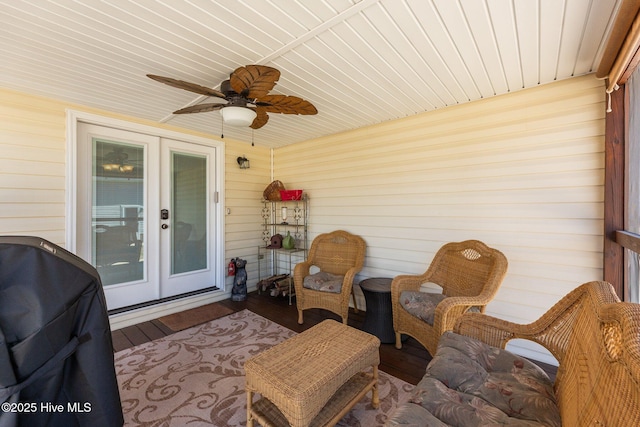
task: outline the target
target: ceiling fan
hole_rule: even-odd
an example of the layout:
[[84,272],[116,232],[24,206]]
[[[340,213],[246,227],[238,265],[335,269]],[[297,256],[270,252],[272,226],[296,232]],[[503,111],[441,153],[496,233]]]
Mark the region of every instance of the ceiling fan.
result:
[[224,123],[237,126],[249,126],[254,129],[258,129],[265,125],[269,118],[268,113],[311,115],[317,114],[317,110],[311,103],[296,96],[276,95],[268,95],[269,91],[272,90],[280,76],[280,71],[271,67],[260,65],[248,65],[238,68],[230,74],[230,79],[222,81],[219,91],[196,84],[157,75],[147,74],[149,78],[172,86],[192,92],[222,99],[220,103],[208,103],[195,105],[177,110],[172,114],[182,114],[206,112],[220,110]]

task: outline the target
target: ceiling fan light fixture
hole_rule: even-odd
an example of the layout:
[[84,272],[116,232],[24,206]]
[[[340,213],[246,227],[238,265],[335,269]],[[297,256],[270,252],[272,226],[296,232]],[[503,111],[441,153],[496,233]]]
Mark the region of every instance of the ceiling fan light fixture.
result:
[[128,163],[127,160],[129,156],[122,147],[116,147],[110,152],[105,155],[105,161],[102,165],[103,171],[108,172],[131,173],[134,171],[134,166]]
[[104,171],[109,172],[131,173],[134,171],[134,166],[129,164],[120,164],[111,163],[107,164],[103,164],[102,167]]
[[247,107],[231,106],[227,106],[220,109],[220,113],[223,117],[224,123],[232,126],[245,127],[250,126],[253,122],[257,115],[256,111],[252,109]]

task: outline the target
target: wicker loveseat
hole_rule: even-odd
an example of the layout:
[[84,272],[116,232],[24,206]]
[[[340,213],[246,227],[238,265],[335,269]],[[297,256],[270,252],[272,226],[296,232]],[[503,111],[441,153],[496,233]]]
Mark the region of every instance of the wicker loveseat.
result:
[[[584,426],[640,426],[640,305],[619,302],[610,284],[603,282],[588,282],[570,292],[538,320],[528,325],[521,325],[477,313],[468,313],[461,317],[453,332],[445,332],[424,377],[416,387],[409,401],[398,407],[387,422],[387,426],[408,425],[437,426],[517,425]],[[524,338],[541,344],[553,354],[560,364],[553,384],[543,371],[528,360],[504,350],[506,343],[513,338]]]

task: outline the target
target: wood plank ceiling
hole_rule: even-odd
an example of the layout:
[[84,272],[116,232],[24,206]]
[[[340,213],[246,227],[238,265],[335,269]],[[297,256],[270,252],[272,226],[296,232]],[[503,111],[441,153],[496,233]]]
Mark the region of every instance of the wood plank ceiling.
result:
[[224,136],[273,148],[322,136],[595,72],[621,0],[179,0],[127,0],[109,1],[87,0],[0,0],[0,87],[53,98],[218,135],[222,132],[219,112],[177,115],[170,112],[196,103],[217,101],[147,79],[146,73],[167,76],[218,89],[220,83],[239,65],[262,64],[277,68],[283,73],[272,93],[299,96],[313,103],[320,112],[315,116],[270,115],[269,123],[260,129],[224,127]]

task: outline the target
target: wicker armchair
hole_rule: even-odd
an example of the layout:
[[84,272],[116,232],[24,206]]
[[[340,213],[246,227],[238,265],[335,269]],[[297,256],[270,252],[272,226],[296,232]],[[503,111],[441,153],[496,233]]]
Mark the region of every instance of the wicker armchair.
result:
[[[421,275],[399,275],[392,281],[392,306],[394,330],[396,334],[396,348],[401,349],[401,334],[406,334],[415,338],[428,350],[431,355],[435,354],[440,337],[446,330],[452,330],[457,319],[470,309],[476,309],[483,313],[487,305],[494,297],[506,273],[508,264],[506,257],[499,251],[489,247],[476,239],[445,244],[436,254],[427,271]],[[428,294],[419,292],[421,285],[429,282],[442,286],[442,294]],[[429,316],[420,317],[407,311],[407,298],[414,298],[417,311],[421,310]],[[404,296],[405,307],[400,299],[403,291],[415,292]],[[424,297],[428,301],[421,301]]]
[[[349,304],[349,299],[352,294],[354,276],[361,270],[364,263],[366,245],[362,238],[341,230],[318,235],[313,241],[310,248],[307,260],[296,265],[294,269],[294,283],[296,294],[296,302],[299,316],[298,323],[303,324],[303,310],[314,308],[320,308],[328,310],[341,316],[343,323],[347,324]],[[310,279],[317,277],[319,273],[329,275],[344,276],[336,288],[330,291],[322,289],[311,289],[307,287]],[[321,271],[312,276],[311,270],[314,265]],[[307,278],[307,286],[305,286],[305,278]],[[340,287],[339,293],[334,291]],[[354,305],[357,309],[354,296]]]

